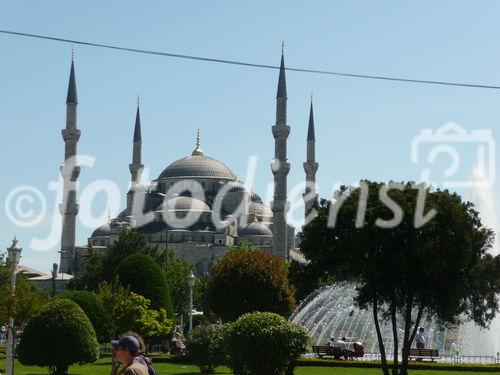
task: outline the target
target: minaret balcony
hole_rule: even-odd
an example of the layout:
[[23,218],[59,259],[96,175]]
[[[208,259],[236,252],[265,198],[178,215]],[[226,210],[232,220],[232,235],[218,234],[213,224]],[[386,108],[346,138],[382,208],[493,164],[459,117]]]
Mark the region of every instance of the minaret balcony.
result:
[[62,202],[59,206],[59,210],[62,215],[76,216],[78,214],[79,210],[79,204],[75,202]]
[[284,197],[284,200],[276,200],[277,197],[275,197],[275,200],[270,202],[271,208],[271,209],[273,212],[274,213],[284,212],[288,212],[290,208],[290,202],[286,201],[286,197]]
[[279,124],[281,125],[276,125],[272,126],[272,133],[275,139],[279,140],[283,140],[287,139],[290,133],[290,126],[286,125],[283,125]]
[[282,175],[287,176],[290,170],[290,163],[286,162],[283,162],[277,159],[275,159],[271,164],[271,168],[273,175],[278,175],[276,176]]
[[61,131],[64,142],[70,143],[74,143],[78,142],[79,138],[80,138],[81,132],[79,129],[64,129]]

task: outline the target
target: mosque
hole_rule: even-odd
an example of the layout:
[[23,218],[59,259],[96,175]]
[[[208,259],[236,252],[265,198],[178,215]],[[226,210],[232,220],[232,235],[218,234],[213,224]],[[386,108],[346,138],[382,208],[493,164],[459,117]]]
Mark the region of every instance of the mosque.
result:
[[[286,216],[289,209],[287,198],[287,177],[290,167],[287,158],[287,139],[291,129],[287,122],[287,98],[284,56],[282,51],[276,100],[276,123],[271,129],[275,142],[275,157],[271,165],[271,171],[274,177],[274,196],[270,207],[266,206],[259,195],[247,189],[226,164],[205,154],[201,146],[199,130],[196,139],[196,145],[190,154],[175,161],[166,167],[150,185],[144,186],[141,182],[141,174],[143,170],[140,108],[138,101],[132,145],[132,161],[129,165],[131,176],[131,187],[127,194],[127,207],[117,216],[93,231],[85,246],[75,245],[76,229],[76,219],[79,209],[76,196],[76,182],[81,171],[75,160],[80,132],[77,125],[77,110],[78,102],[74,64],[72,60],[67,98],[66,128],[61,131],[65,145],[65,161],[61,169],[63,180],[63,201],[60,206],[62,226],[60,272],[74,274],[83,266],[90,245],[96,251],[105,251],[106,247],[117,240],[121,231],[134,228],[144,235],[149,244],[169,249],[193,264],[199,273],[204,274],[221,258],[230,247],[246,242],[285,259],[300,258],[300,253],[295,245],[295,228],[287,223]],[[306,174],[306,188],[304,193],[305,213],[309,211],[318,198],[315,183],[318,164],[315,160],[315,142],[313,109],[311,101],[307,138],[307,159],[303,166]]]

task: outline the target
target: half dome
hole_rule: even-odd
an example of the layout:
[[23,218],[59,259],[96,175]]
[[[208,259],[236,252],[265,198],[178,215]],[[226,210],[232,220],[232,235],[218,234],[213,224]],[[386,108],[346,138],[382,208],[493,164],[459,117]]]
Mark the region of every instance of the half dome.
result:
[[180,197],[175,197],[168,200],[159,207],[157,211],[163,211],[166,203],[166,207],[168,211],[185,212],[192,211],[211,212],[210,207],[204,202],[196,198],[185,196],[178,196]]

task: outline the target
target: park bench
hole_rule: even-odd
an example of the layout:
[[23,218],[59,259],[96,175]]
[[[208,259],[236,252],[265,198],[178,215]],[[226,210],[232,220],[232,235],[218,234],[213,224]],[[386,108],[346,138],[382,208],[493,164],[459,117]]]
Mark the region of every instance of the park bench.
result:
[[423,360],[426,359],[430,359],[433,363],[435,359],[439,358],[439,354],[437,349],[415,348],[410,348],[409,351],[409,358],[410,360],[414,359],[415,360],[419,359]]
[[342,351],[340,347],[328,346],[313,346],[312,348],[314,353],[320,358],[326,357],[332,357],[335,359],[340,359],[343,355]]

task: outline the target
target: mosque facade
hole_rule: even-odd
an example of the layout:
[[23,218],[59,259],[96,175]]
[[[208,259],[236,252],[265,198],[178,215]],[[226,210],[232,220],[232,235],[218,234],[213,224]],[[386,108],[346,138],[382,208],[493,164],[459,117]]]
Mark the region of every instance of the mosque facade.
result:
[[[195,265],[198,272],[204,275],[233,246],[243,243],[249,243],[260,249],[277,255],[286,260],[299,256],[295,243],[295,228],[287,223],[286,216],[289,209],[287,198],[287,177],[290,167],[287,158],[287,139],[291,129],[287,122],[287,98],[284,56],[282,52],[276,101],[276,121],[271,131],[275,141],[275,156],[270,168],[274,178],[274,195],[270,207],[266,205],[258,194],[246,188],[227,165],[205,154],[202,148],[198,131],[195,147],[190,154],[175,161],[166,167],[151,184],[144,186],[141,181],[141,175],[144,168],[142,161],[142,143],[140,110],[138,102],[132,145],[132,161],[129,165],[131,176],[131,187],[127,194],[127,206],[119,215],[93,231],[85,246],[75,246],[76,228],[76,219],[79,209],[77,201],[76,183],[80,170],[75,160],[80,132],[77,126],[77,109],[78,103],[74,62],[71,66],[67,98],[66,128],[61,131],[65,145],[65,161],[61,170],[64,186],[63,201],[60,206],[62,225],[60,272],[74,274],[83,266],[90,245],[96,251],[105,251],[107,247],[117,241],[121,231],[134,228],[144,236],[149,244],[172,250],[181,257]],[[315,177],[318,166],[315,160],[315,145],[313,112],[311,103],[307,140],[307,157],[304,167],[306,175],[306,187],[304,198],[306,216],[317,199]]]

